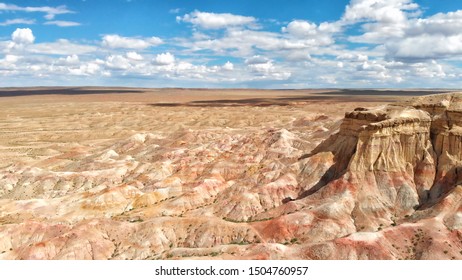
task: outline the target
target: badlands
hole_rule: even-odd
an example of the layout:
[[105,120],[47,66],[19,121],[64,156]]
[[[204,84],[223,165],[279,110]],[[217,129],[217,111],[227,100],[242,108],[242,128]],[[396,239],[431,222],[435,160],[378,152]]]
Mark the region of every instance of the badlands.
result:
[[86,88],[0,88],[0,259],[348,259],[462,259],[462,93],[442,91],[356,90],[216,90],[184,89]]

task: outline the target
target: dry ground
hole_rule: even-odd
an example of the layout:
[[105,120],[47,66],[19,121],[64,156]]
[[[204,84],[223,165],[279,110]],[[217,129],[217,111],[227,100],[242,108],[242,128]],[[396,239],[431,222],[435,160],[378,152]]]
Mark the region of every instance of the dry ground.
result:
[[[303,198],[304,189],[316,184],[329,158],[317,157],[308,163],[303,158],[322,141],[337,130],[345,113],[357,107],[371,107],[435,92],[415,90],[241,90],[105,88],[0,88],[0,259],[144,259],[187,258],[255,259],[310,258],[418,258],[417,253],[432,247],[428,244],[417,251],[392,247],[385,253],[361,241],[357,255],[347,253],[327,254],[329,248],[364,238],[373,240],[382,233],[359,233],[348,239],[335,238],[347,236],[358,229],[341,221],[351,221],[350,217],[328,218],[337,213],[335,203],[323,205]],[[451,242],[437,258],[460,258],[462,251],[455,245],[459,239],[455,234]],[[413,224],[407,224],[398,234],[418,234],[419,242],[424,233],[412,231]],[[441,235],[437,240],[446,241],[448,235]],[[342,208],[343,198],[339,196],[338,205]]]
[[94,88],[0,88],[0,168],[16,162],[26,162],[33,165],[37,160],[68,151],[77,145],[93,147],[106,146],[118,139],[126,138],[138,132],[171,132],[184,128],[196,129],[214,127],[244,128],[249,127],[279,127],[289,120],[309,114],[320,113],[336,118],[342,117],[345,112],[356,107],[365,107],[402,100],[411,96],[427,94],[431,91],[413,91],[335,90],[228,90],[182,89]]

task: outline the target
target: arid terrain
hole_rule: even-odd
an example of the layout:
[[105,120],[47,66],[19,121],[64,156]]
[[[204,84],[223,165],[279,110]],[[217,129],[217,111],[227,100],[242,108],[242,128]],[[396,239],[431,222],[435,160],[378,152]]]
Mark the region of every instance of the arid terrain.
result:
[[353,90],[229,90],[98,88],[4,88],[0,90],[0,259],[462,259],[462,93],[443,91]]

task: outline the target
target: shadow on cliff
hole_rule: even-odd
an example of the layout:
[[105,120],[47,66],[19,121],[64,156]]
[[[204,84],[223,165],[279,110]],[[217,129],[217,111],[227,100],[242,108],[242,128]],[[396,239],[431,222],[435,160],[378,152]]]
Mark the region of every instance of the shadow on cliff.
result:
[[313,186],[309,189],[301,193],[296,199],[302,199],[314,194],[324,187],[325,186],[330,182],[339,178],[347,171],[345,170],[339,173],[338,170],[339,167],[337,162],[329,168],[321,177],[319,181]]
[[351,159],[356,152],[357,137],[345,136],[340,137],[338,133],[332,135],[324,141],[319,144],[313,151],[308,154],[301,156],[299,160],[307,159],[319,153],[328,152],[333,153],[333,163],[321,177],[317,183],[309,189],[301,193],[296,199],[301,199],[314,194],[317,192],[329,183],[342,177],[347,171]]
[[452,192],[457,186],[462,184],[462,166],[454,166],[449,169],[444,175],[436,179],[433,184],[431,188],[426,193],[428,198],[419,205],[418,210],[425,210],[430,208],[436,205],[452,193]]

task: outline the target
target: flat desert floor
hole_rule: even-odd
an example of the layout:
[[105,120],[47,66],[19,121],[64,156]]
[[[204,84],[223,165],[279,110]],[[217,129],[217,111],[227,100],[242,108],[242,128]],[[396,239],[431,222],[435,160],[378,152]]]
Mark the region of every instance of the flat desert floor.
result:
[[[334,253],[333,241],[353,234],[350,241],[376,239],[390,224],[365,223],[363,227],[348,222],[337,213],[333,204],[318,205],[309,199],[320,179],[305,174],[308,164],[302,162],[314,148],[338,130],[345,113],[360,107],[368,108],[442,91],[408,90],[246,90],[106,88],[0,88],[0,259],[248,259],[425,258],[421,251],[428,248],[390,242],[387,254],[375,249],[378,245],[357,249],[356,253]],[[462,251],[453,244],[432,257],[462,258]],[[425,238],[425,233],[406,228],[412,242]],[[410,221],[395,220],[398,226]]]
[[104,148],[117,141],[139,133],[156,133],[169,134],[187,129],[238,129],[248,131],[263,128],[287,128],[292,126],[294,121],[321,114],[333,119],[341,119],[346,112],[358,107],[369,107],[404,100],[410,97],[434,93],[439,91],[413,90],[406,91],[392,90],[252,90],[230,89],[220,90],[198,89],[150,89],[128,88],[5,88],[0,90],[0,167],[5,167],[11,164],[22,162],[33,165],[40,164],[41,160],[56,154],[74,151],[76,146],[92,149]]

